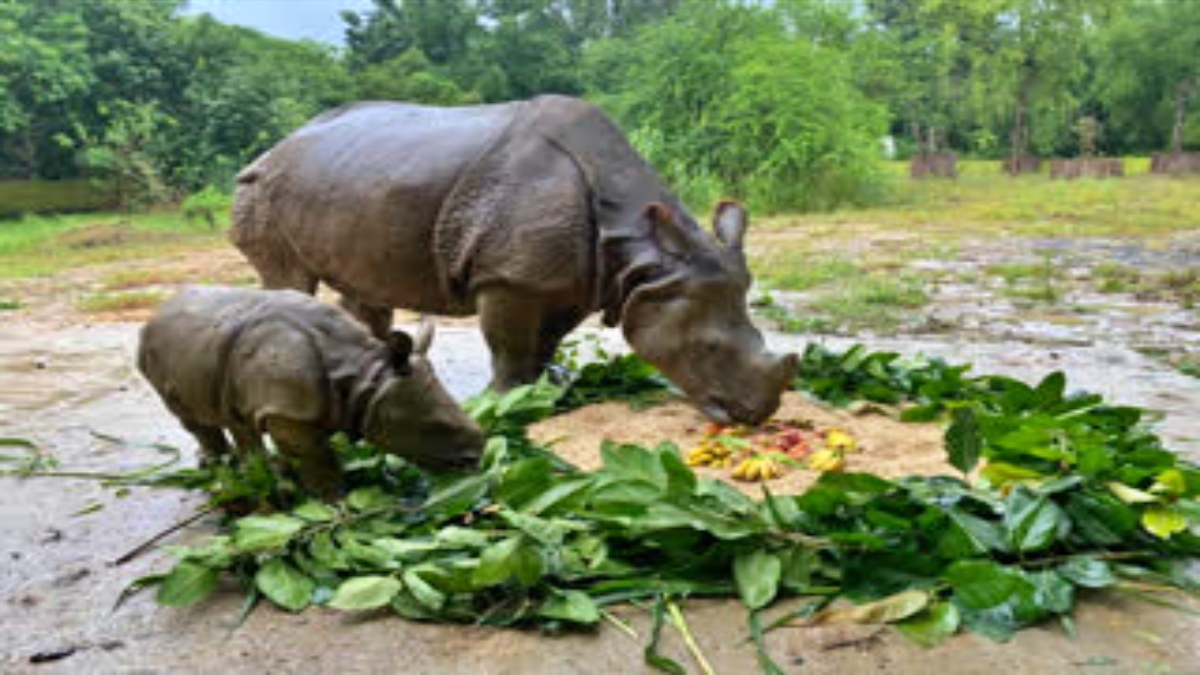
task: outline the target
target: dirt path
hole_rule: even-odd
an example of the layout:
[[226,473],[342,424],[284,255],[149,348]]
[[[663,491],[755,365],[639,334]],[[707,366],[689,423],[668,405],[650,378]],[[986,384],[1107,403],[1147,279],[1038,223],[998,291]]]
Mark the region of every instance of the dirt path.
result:
[[[0,671],[7,673],[240,673],[385,672],[430,673],[507,673],[640,672],[648,618],[637,609],[619,611],[644,638],[636,641],[607,626],[595,634],[551,638],[528,632],[407,623],[386,615],[352,616],[316,609],[295,616],[262,607],[238,628],[239,596],[224,592],[196,609],[161,609],[145,594],[112,611],[122,589],[134,579],[162,568],[170,558],[160,551],[115,568],[109,561],[193,512],[199,500],[185,493],[137,488],[122,498],[92,481],[0,478]],[[138,324],[78,312],[72,299],[119,270],[84,270],[22,286],[29,308],[0,316],[0,436],[30,437],[70,469],[109,471],[148,465],[164,458],[146,445],[162,441],[184,449],[184,464],[193,462],[191,443],[134,371],[131,358]],[[1200,673],[1200,619],[1108,593],[1085,601],[1077,617],[1078,639],[1071,640],[1054,624],[1023,632],[1007,646],[964,635],[933,651],[921,650],[893,632],[857,627],[785,629],[769,635],[770,651],[788,673],[929,673],[934,666],[943,673]],[[1058,367],[1066,370],[1077,385],[1164,410],[1163,432],[1195,456],[1200,386],[1132,351],[1075,348],[1054,350],[1004,342],[981,343],[944,340],[872,341],[871,347],[940,353],[955,361],[976,361],[979,371],[1036,377]],[[736,602],[702,602],[689,605],[688,621],[719,673],[757,673],[754,653],[746,643],[745,611]],[[466,325],[442,329],[432,351],[437,369],[457,396],[476,392],[487,379],[487,355],[478,332]],[[236,279],[244,271],[229,254],[205,254],[147,265],[211,271]],[[677,635],[667,630],[664,651],[691,668],[692,664]],[[182,543],[213,531],[213,522],[201,522],[175,539]],[[801,337],[770,335],[776,346],[800,346]],[[774,611],[795,608],[792,600]]]

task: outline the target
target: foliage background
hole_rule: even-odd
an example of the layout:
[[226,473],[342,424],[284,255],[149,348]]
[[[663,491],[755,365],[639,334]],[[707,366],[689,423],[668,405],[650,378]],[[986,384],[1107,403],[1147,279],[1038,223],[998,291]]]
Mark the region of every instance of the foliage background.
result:
[[1187,113],[1200,88],[1200,3],[1163,0],[774,0],[377,0],[366,13],[344,13],[346,47],[279,39],[202,16],[185,16],[179,0],[0,0],[0,179],[98,179],[125,208],[183,196],[211,185],[226,192],[237,169],[324,108],[360,99],[392,99],[442,105],[497,102],[549,92],[585,96],[607,109],[696,209],[723,195],[747,199],[757,209],[825,209],[876,202],[884,196],[879,164],[885,134],[897,139],[901,155],[936,146],[986,159],[1024,153],[1065,157],[1079,153],[1077,122],[1086,115],[1101,122],[1100,153],[1118,155],[1200,146],[1200,126]]

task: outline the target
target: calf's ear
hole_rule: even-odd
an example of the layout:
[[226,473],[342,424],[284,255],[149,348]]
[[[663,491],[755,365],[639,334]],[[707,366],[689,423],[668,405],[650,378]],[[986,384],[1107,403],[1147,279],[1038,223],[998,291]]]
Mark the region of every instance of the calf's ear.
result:
[[391,360],[393,368],[399,373],[407,373],[409,370],[409,359],[414,350],[414,342],[412,337],[403,331],[398,330],[394,330],[389,333],[387,340],[387,344],[391,354]]

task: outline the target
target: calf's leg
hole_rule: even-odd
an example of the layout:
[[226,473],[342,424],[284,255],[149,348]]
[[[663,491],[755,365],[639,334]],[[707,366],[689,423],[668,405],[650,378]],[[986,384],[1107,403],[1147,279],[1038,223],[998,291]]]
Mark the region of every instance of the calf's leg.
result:
[[328,443],[328,435],[321,429],[309,424],[279,417],[271,417],[266,420],[267,432],[274,441],[280,453],[296,475],[302,488],[307,492],[325,501],[332,501],[342,496],[344,488],[341,468]]

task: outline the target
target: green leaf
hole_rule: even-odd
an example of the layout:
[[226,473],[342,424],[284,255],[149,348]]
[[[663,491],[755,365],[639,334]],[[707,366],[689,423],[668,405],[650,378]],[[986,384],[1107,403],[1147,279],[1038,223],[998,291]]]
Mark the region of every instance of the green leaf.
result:
[[756,654],[760,668],[765,675],[784,675],[783,671],[769,654],[766,645],[765,634],[758,611],[749,611],[749,631],[756,649]]
[[967,537],[978,554],[986,554],[990,551],[1007,552],[1009,548],[998,525],[961,511],[957,509],[952,509],[946,512],[952,522],[959,527]]
[[542,572],[542,563],[541,554],[538,548],[526,541],[524,537],[517,536],[500,541],[484,550],[478,566],[472,575],[472,583],[477,587],[486,587],[501,584],[513,579],[524,586],[532,586],[540,580]]
[[234,543],[238,549],[248,552],[266,551],[283,547],[305,526],[305,521],[283,514],[276,514],[268,516],[250,516],[239,519],[235,524]]
[[407,589],[419,603],[435,611],[441,610],[445,603],[446,596],[423,578],[422,573],[437,569],[419,566],[405,570],[403,577]]
[[292,511],[292,515],[309,522],[318,523],[331,521],[336,516],[336,512],[328,506],[316,501],[308,501],[303,504]]
[[963,607],[973,609],[986,609],[999,606],[1011,600],[1022,588],[1023,582],[1017,574],[993,562],[975,561],[960,561],[950,566],[943,575],[953,589],[955,598]]
[[958,632],[960,624],[960,614],[958,609],[954,604],[947,602],[934,603],[921,613],[906,619],[896,624],[896,628],[909,639],[926,648],[937,646]]
[[1114,495],[1123,502],[1127,504],[1140,504],[1153,503],[1159,501],[1158,497],[1149,493],[1118,482],[1111,482],[1107,485]]
[[975,467],[981,455],[983,444],[983,438],[975,408],[970,406],[963,406],[952,409],[951,423],[945,433],[944,440],[950,464],[956,468],[964,474],[969,474]]
[[280,558],[274,558],[265,563],[255,575],[255,586],[269,599],[277,605],[293,612],[301,611],[309,605],[316,585],[314,581]]
[[1019,488],[1011,493],[1006,505],[1005,524],[1009,543],[1014,550],[1021,552],[1034,552],[1046,549],[1069,530],[1069,523],[1062,511],[1053,501],[1044,497],[1036,497],[1023,488]]
[[930,597],[926,591],[906,590],[875,601],[845,608],[828,608],[817,613],[809,623],[818,624],[838,623],[883,624],[892,623],[906,619],[924,610],[929,605]]
[[182,560],[166,576],[158,587],[156,597],[158,603],[167,606],[184,606],[193,604],[209,596],[216,587],[219,575],[218,570],[190,560]]
[[1089,588],[1102,588],[1114,585],[1117,581],[1112,572],[1110,567],[1106,562],[1090,557],[1082,556],[1070,560],[1057,568],[1057,573],[1079,586]]
[[401,582],[393,577],[377,576],[363,576],[351,578],[345,581],[339,586],[334,596],[327,605],[335,609],[350,611],[373,609],[387,605],[402,588]]
[[659,595],[652,611],[652,620],[650,640],[644,649],[643,656],[645,663],[657,669],[672,675],[687,675],[687,671],[677,662],[660,654],[658,648],[660,638],[666,610],[666,603],[664,596]]
[[348,494],[345,500],[347,505],[353,510],[361,512],[382,509],[393,506],[397,503],[397,499],[379,486],[372,485],[354,490]]
[[1040,607],[1052,613],[1059,614],[1069,612],[1074,604],[1074,587],[1071,582],[1053,571],[1041,571],[1026,574],[1026,578],[1035,588],[1034,601]]
[[1122,542],[1137,526],[1137,517],[1131,508],[1110,494],[1103,492],[1086,492],[1072,495],[1067,503],[1066,510],[1072,522],[1073,531],[1088,543],[1099,546],[1113,546]]
[[781,562],[778,556],[759,550],[738,555],[733,562],[733,573],[741,599],[752,610],[764,607],[774,599],[777,592],[781,573]]
[[1153,535],[1164,540],[1169,539],[1174,535],[1187,529],[1188,523],[1186,517],[1175,508],[1160,505],[1149,508],[1143,513],[1141,521],[1144,528]]
[[547,618],[563,620],[585,625],[595,625],[600,619],[600,613],[598,607],[591,597],[580,591],[573,590],[561,591],[555,590],[552,596],[544,602],[539,610],[539,615]]
[[990,485],[998,489],[1004,489],[1015,483],[1038,480],[1044,477],[1040,472],[1027,468],[1014,465],[1006,462],[990,461],[985,465],[980,474]]

